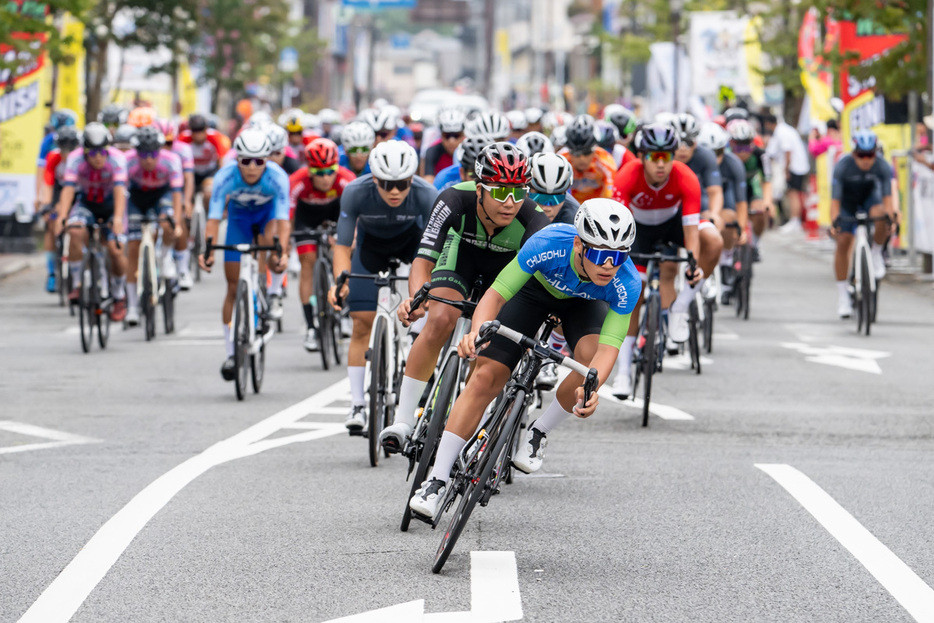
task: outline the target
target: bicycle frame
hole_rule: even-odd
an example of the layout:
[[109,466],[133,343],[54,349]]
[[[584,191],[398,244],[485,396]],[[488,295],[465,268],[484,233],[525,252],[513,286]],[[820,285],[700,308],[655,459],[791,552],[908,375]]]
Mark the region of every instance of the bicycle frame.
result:
[[875,293],[877,287],[874,270],[872,266],[869,224],[872,220],[867,212],[858,212],[855,218],[857,225],[854,236],[855,240],[851,265],[851,275],[853,280],[857,301],[862,295],[863,262],[868,262],[870,268],[866,272],[871,293]]

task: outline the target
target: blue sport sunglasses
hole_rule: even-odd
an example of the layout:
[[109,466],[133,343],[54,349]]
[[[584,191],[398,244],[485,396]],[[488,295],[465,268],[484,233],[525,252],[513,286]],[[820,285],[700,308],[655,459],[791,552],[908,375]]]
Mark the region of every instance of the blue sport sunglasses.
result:
[[566,200],[566,196],[564,193],[560,194],[554,194],[538,193],[532,192],[529,196],[537,205],[553,207],[559,205]]
[[629,256],[629,251],[614,250],[608,249],[599,249],[588,247],[584,247],[583,256],[596,265],[603,266],[608,259],[615,268],[625,263]]

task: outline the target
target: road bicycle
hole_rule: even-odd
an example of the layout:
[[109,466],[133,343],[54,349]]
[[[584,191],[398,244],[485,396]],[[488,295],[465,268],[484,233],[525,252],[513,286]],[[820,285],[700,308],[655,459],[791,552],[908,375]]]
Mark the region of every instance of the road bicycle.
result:
[[437,550],[432,571],[439,574],[445,564],[476,505],[486,506],[493,495],[498,492],[511,467],[513,453],[520,435],[523,416],[534,398],[534,384],[539,371],[546,361],[551,361],[584,376],[584,403],[588,401],[598,385],[598,372],[549,347],[546,342],[525,335],[501,325],[499,321],[490,321],[483,324],[476,340],[478,349],[498,334],[518,344],[526,350],[525,355],[511,376],[490,417],[468,441],[456,460],[445,494],[433,525],[437,525],[444,514],[453,507],[456,497],[461,497]]
[[201,279],[201,271],[198,259],[203,253],[206,247],[206,242],[205,237],[206,233],[206,218],[202,201],[196,198],[193,205],[192,214],[189,223],[189,243],[191,250],[189,266],[195,281],[200,283]]
[[139,298],[141,321],[144,327],[146,341],[152,340],[156,334],[155,323],[156,309],[161,305],[163,312],[165,334],[174,333],[174,316],[175,280],[166,280],[157,261],[156,242],[159,234],[158,225],[163,220],[167,221],[170,227],[174,228],[174,221],[170,216],[156,217],[146,214],[139,218],[142,235],[140,242],[137,283]]
[[848,281],[857,321],[857,332],[870,336],[871,324],[875,322],[878,300],[878,281],[876,280],[871,250],[871,224],[880,221],[891,222],[887,215],[872,218],[866,211],[860,211],[853,217],[839,215],[834,226],[856,223],[855,239]]
[[332,224],[325,224],[309,232],[299,232],[293,239],[317,239],[317,258],[313,267],[313,277],[314,281],[312,306],[314,310],[315,326],[318,338],[318,344],[324,370],[330,369],[330,361],[333,360],[335,366],[339,366],[341,362],[340,328],[341,314],[327,303],[329,291],[335,281],[333,275],[331,238],[336,232],[336,226]]
[[400,451],[409,461],[407,478],[412,478],[411,490],[406,502],[400,530],[407,532],[412,516],[432,524],[431,520],[412,513],[408,503],[426,477],[434,462],[434,456],[452,405],[462,390],[470,365],[468,361],[458,356],[457,347],[461,340],[470,330],[471,320],[480,296],[480,288],[476,286],[468,299],[456,301],[443,298],[430,294],[431,283],[425,283],[412,299],[411,310],[417,309],[428,300],[458,308],[462,313],[446,346],[442,351],[428,394],[426,404],[418,413],[412,435]]
[[368,438],[370,466],[378,466],[380,452],[388,458],[389,454],[380,447],[379,438],[380,431],[392,423],[400,385],[403,375],[409,345],[408,332],[395,312],[403,300],[403,295],[395,285],[399,282],[407,282],[409,276],[396,274],[403,262],[393,257],[389,262],[389,269],[375,274],[355,274],[344,271],[337,280],[336,287],[339,293],[348,279],[362,279],[374,281],[378,289],[376,317],[373,322],[366,358],[366,372],[368,400],[368,417],[366,427],[360,431],[350,431],[350,435],[360,435]]
[[99,344],[102,350],[106,348],[110,333],[110,312],[115,301],[110,290],[110,259],[101,240],[102,233],[107,230],[102,219],[91,225],[73,224],[67,228],[85,228],[89,231],[88,241],[81,263],[80,273],[81,282],[78,301],[72,305],[77,305],[82,350],[86,353],[90,352],[93,342],[93,335],[96,329]]
[[274,237],[273,245],[261,245],[257,243],[257,233],[254,229],[254,242],[250,244],[245,243],[234,245],[213,245],[213,238],[207,238],[204,256],[206,261],[214,250],[231,251],[240,253],[239,279],[235,299],[233,315],[233,329],[235,372],[235,388],[237,399],[243,401],[247,393],[248,370],[246,365],[249,358],[249,372],[252,378],[252,387],[255,394],[260,392],[264,376],[265,360],[265,348],[272,338],[276,330],[274,325],[269,322],[268,312],[269,308],[265,290],[265,280],[260,280],[259,260],[257,256],[259,252],[272,251],[276,256],[281,255],[282,249],[278,237]]
[[[61,232],[55,238],[55,243],[53,268],[55,281],[55,287],[60,307],[64,307],[67,302],[67,296],[71,289],[71,278],[69,274],[69,265],[67,257],[67,249],[69,248],[70,238],[67,227],[63,227]],[[38,221],[55,211],[56,204],[52,203],[43,206],[34,218]],[[58,215],[54,215],[46,224],[47,228],[52,226]],[[70,316],[75,314],[74,308],[69,306]]]
[[[641,380],[643,387],[643,413],[642,426],[647,427],[651,398],[652,382],[654,374],[662,371],[662,365],[665,352],[666,330],[662,317],[660,286],[660,267],[662,262],[686,262],[692,271],[696,268],[696,262],[691,252],[687,252],[686,258],[664,253],[665,249],[672,249],[672,245],[664,246],[658,245],[654,254],[630,254],[633,259],[647,262],[646,273],[648,277],[643,304],[643,313],[633,353],[632,375],[633,373],[632,392],[633,399],[637,392]],[[692,367],[700,374],[699,348],[697,336],[697,301],[693,300],[689,309],[689,325],[691,332],[688,340],[692,359]]]
[[[751,285],[753,277],[754,248],[751,242],[735,246],[734,253],[733,271],[734,276],[730,298],[735,299],[735,311],[736,317],[741,317],[745,320],[749,319]],[[726,226],[737,229],[737,235],[741,234],[739,223],[731,223]]]

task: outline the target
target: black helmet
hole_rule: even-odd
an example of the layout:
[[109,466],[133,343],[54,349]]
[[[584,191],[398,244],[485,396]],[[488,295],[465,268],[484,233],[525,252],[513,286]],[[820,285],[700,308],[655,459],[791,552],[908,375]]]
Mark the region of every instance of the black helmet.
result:
[[115,131],[113,135],[113,140],[116,145],[130,144],[137,131],[137,127],[127,124],[121,124]]
[[747,109],[739,107],[732,107],[727,109],[724,113],[725,121],[728,123],[734,120],[738,119],[749,120],[750,116],[749,112]]
[[465,138],[457,148],[461,153],[459,160],[461,167],[474,171],[476,161],[480,154],[492,141],[486,136],[481,135]]
[[189,116],[188,125],[191,132],[205,131],[208,127],[208,122],[204,115],[196,113]]
[[109,104],[102,109],[98,116],[98,121],[106,125],[120,125],[126,123],[130,112],[125,108],[117,104]]
[[585,153],[591,151],[597,144],[597,137],[595,131],[595,123],[593,118],[588,115],[578,115],[567,128],[566,133],[566,141],[565,145],[570,152],[575,153]]
[[615,125],[607,121],[597,121],[595,127],[597,138],[597,144],[602,148],[612,153],[619,137],[619,133]]
[[77,148],[81,141],[80,134],[75,126],[66,126],[59,129],[55,135],[55,142],[56,146],[64,156],[69,152]]
[[614,125],[617,129],[621,138],[625,138],[636,131],[637,121],[635,116],[631,111],[620,105],[616,106],[607,106],[604,112],[604,119]]
[[97,122],[93,122],[87,125],[83,133],[82,144],[85,149],[98,149],[110,146],[112,139],[110,132],[102,123]]
[[160,150],[165,144],[165,139],[164,135],[159,129],[154,126],[144,126],[138,130],[131,140],[131,143],[138,152],[155,152]]
[[529,159],[524,152],[511,143],[505,142],[497,142],[487,146],[480,154],[475,163],[475,172],[478,181],[488,184],[525,186],[529,184],[531,177]]
[[672,125],[668,123],[653,123],[644,126],[641,130],[641,139],[637,148],[641,152],[665,151],[672,152],[676,151],[680,143],[678,133]]

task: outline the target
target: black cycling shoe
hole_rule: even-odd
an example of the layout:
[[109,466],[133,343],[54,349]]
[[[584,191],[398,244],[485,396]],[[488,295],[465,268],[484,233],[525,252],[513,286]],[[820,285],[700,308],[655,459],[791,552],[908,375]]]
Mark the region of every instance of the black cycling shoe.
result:
[[234,380],[236,371],[236,365],[234,357],[231,356],[222,364],[221,371],[222,378],[226,381],[230,381]]

